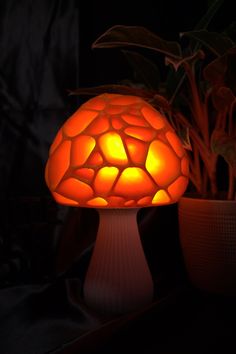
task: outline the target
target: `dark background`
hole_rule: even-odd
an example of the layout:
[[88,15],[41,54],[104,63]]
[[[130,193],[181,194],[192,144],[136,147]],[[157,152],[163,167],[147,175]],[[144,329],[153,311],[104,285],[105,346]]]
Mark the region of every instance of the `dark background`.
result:
[[[178,228],[176,206],[142,210],[138,218],[143,245],[157,289],[153,307],[138,315],[125,317],[116,322],[111,323],[91,312],[85,307],[79,291],[91,253],[91,246],[96,234],[98,219],[95,210],[60,207],[52,199],[44,181],[44,169],[48,154],[48,149],[58,129],[85,98],[68,96],[68,91],[80,87],[88,87],[109,83],[117,83],[132,76],[132,71],[119,50],[91,49],[92,43],[108,28],[117,24],[144,26],[166,39],[178,39],[179,32],[191,30],[205,12],[210,1],[153,1],[137,2],[128,1],[30,0],[0,0],[0,196],[1,202],[0,223],[0,353],[5,354],[29,354],[89,352],[115,352],[126,351],[128,343],[137,349],[141,346],[148,352],[168,353],[168,349],[173,353],[186,353],[205,352],[201,347],[206,339],[204,330],[196,348],[195,325],[202,327],[201,318],[204,309],[209,308],[209,316],[213,318],[210,324],[213,328],[209,335],[212,341],[206,349],[211,353],[209,347],[217,337],[217,328],[222,325],[218,317],[218,327],[213,325],[215,304],[217,300],[212,305],[199,299],[187,282],[178,241]],[[211,30],[221,30],[234,20],[233,5],[226,1],[210,25]],[[162,334],[158,345],[153,325]],[[178,320],[181,316],[184,324],[180,328]],[[189,338],[185,347],[185,335]],[[218,347],[214,344],[214,353]]]

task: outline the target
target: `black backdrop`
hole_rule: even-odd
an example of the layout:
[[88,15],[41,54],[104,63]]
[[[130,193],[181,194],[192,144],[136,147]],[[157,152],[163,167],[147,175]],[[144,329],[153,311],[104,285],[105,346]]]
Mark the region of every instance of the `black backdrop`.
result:
[[[207,5],[207,1],[160,1],[130,2],[127,9],[127,1],[112,2],[100,1],[58,0],[0,0],[0,193],[1,205],[0,222],[0,353],[5,354],[42,354],[50,352],[65,353],[98,351],[105,338],[111,336],[115,328],[130,320],[126,318],[115,324],[111,323],[104,331],[100,324],[108,324],[105,320],[90,312],[84,305],[79,291],[89,259],[98,221],[96,212],[92,210],[66,208],[57,206],[50,196],[44,181],[44,168],[50,143],[59,127],[80,103],[82,98],[68,96],[67,90],[82,86],[89,86],[117,82],[129,76],[130,72],[121,54],[117,51],[90,50],[92,42],[109,27],[116,24],[137,25],[145,26],[168,39],[177,38],[179,32],[191,29],[204,12]],[[140,232],[147,257],[157,287],[156,298],[163,298],[185,281],[177,237],[176,205],[158,210],[150,208],[140,212],[139,219]],[[229,8],[217,16],[223,25],[231,14]],[[143,332],[151,330],[150,320],[146,319],[142,329],[142,321],[138,322]],[[87,333],[92,333],[89,343],[80,336]],[[111,342],[111,347],[115,353],[115,344]],[[143,344],[148,348],[144,335]],[[96,328],[97,334],[92,332]]]

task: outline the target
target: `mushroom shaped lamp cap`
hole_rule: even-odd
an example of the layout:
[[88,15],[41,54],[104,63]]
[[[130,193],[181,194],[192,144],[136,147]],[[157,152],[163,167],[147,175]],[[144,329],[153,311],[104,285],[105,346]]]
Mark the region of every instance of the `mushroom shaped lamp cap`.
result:
[[165,117],[140,97],[115,94],[102,94],[87,101],[65,122],[58,132],[51,146],[45,173],[46,182],[53,196],[58,203],[73,206],[104,208],[136,208],[174,203],[179,199],[186,189],[188,182],[188,160],[184,149],[179,139]]

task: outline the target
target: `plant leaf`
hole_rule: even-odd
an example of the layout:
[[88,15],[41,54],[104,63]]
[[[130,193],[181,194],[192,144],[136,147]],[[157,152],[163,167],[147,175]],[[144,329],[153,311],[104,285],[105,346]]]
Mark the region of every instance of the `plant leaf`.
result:
[[224,35],[230,38],[235,42],[236,40],[236,21],[235,21],[231,23],[223,32]]
[[212,99],[214,106],[218,111],[222,111],[229,107],[235,100],[235,97],[231,89],[227,87],[220,87],[219,89],[215,90],[212,91]]
[[204,59],[205,56],[203,51],[202,50],[198,50],[193,54],[189,56],[187,56],[181,59],[177,59],[168,57],[165,58],[165,61],[166,65],[172,64],[174,68],[176,72],[182,64],[186,62],[194,63],[196,60],[200,59]]
[[143,83],[147,88],[156,90],[159,88],[160,78],[160,74],[158,68],[152,61],[148,59],[144,56],[138,53],[131,51],[126,50],[122,50],[123,53],[130,64],[134,70],[135,78],[138,82]]
[[146,48],[160,52],[171,57],[180,58],[182,54],[181,53],[181,48],[178,42],[168,41],[164,40],[144,27],[136,26],[129,26],[117,25],[110,28],[104,33],[92,44],[92,48],[112,48],[126,46],[133,46]]
[[232,167],[234,176],[236,177],[236,136],[232,137],[231,137],[221,130],[215,129],[213,132],[211,139],[211,147],[213,152],[222,156],[228,164]]
[[98,95],[104,93],[113,93],[131,95],[135,95],[141,97],[146,100],[149,100],[153,98],[156,93],[155,91],[147,90],[141,88],[122,85],[112,84],[110,85],[102,85],[93,87],[85,88],[87,87],[78,88],[75,90],[71,90],[69,91],[69,95],[94,95],[92,96]]
[[217,58],[206,66],[203,71],[203,77],[213,85],[219,85],[224,84],[224,78],[227,68],[227,57],[225,54],[223,57]]
[[201,19],[195,27],[195,30],[198,30],[207,28],[212,19],[220,7],[224,2],[224,0],[215,0],[217,1],[212,1],[212,3],[209,7],[206,13]]
[[192,151],[192,148],[190,140],[189,128],[187,127],[182,126],[178,126],[176,132],[182,143],[183,148],[187,150]]
[[171,107],[168,101],[164,96],[157,94],[155,94],[153,98],[150,100],[150,104],[151,104],[158,109],[162,109],[165,112],[171,113]]
[[235,95],[236,93],[236,83],[235,79],[236,73],[236,48],[231,48],[226,54],[221,57],[216,59],[206,66],[203,73],[205,79],[209,81],[212,85],[217,85],[226,86],[230,88],[233,92]]
[[210,32],[206,30],[198,30],[200,31],[195,31],[185,32],[180,35],[182,36],[186,36],[191,38],[199,42],[210,50],[217,56],[219,57],[225,54],[227,51],[235,46],[234,42],[228,37],[222,34],[215,32]]

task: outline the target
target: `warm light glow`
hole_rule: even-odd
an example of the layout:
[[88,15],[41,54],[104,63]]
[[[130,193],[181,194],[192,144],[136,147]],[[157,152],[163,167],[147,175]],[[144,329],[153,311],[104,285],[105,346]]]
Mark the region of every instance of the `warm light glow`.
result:
[[92,199],[88,201],[88,205],[96,207],[106,206],[109,203],[106,200],[100,197],[98,197],[93,199]]
[[145,121],[142,117],[129,114],[122,114],[121,116],[124,121],[130,125],[134,125],[142,127],[147,127],[147,121]]
[[97,118],[97,119],[90,124],[86,130],[86,133],[89,134],[94,135],[98,135],[107,131],[109,131],[108,130],[110,126],[109,120],[107,116],[108,115],[104,115]]
[[62,130],[60,129],[56,135],[56,136],[51,146],[49,151],[49,155],[51,155],[61,143],[63,138],[62,134]]
[[74,178],[69,178],[59,183],[61,184],[57,187],[56,192],[67,198],[78,201],[85,199],[89,199],[93,197],[93,191],[91,187],[87,184]]
[[124,107],[122,106],[115,106],[111,105],[106,108],[106,113],[110,114],[111,115],[116,115],[122,113],[124,111]]
[[93,120],[97,115],[98,113],[94,111],[79,109],[68,119],[64,125],[64,130],[65,134],[69,137],[73,137],[81,133]]
[[155,130],[149,128],[133,127],[129,127],[125,129],[125,133],[130,136],[141,140],[146,142],[151,141],[154,137],[156,133]]
[[103,163],[103,159],[100,153],[98,152],[93,152],[90,156],[87,161],[88,166],[99,166]]
[[146,158],[147,152],[147,148],[145,144],[145,143],[133,138],[128,138],[125,140],[128,152],[131,160],[134,164],[138,164],[142,165]]
[[73,141],[71,149],[71,165],[74,166],[79,166],[84,164],[90,155],[96,144],[95,139],[89,136],[83,136],[83,135],[75,138]]
[[177,178],[177,180],[168,187],[168,191],[171,196],[173,199],[174,200],[178,200],[180,197],[184,192],[186,188],[188,183],[188,179],[185,177],[181,176]]
[[68,198],[62,196],[62,195],[55,192],[52,192],[52,194],[54,198],[58,203],[63,204],[70,206],[79,206],[79,203],[75,201]]
[[116,118],[112,118],[112,126],[115,130],[119,130],[123,128],[124,126],[124,124],[120,119]]
[[118,174],[119,172],[118,168],[116,167],[102,167],[98,172],[95,179],[94,184],[95,192],[99,195],[107,195],[111,190]]
[[169,142],[176,153],[180,158],[185,154],[184,149],[180,141],[176,135],[172,131],[171,133],[170,131],[166,133],[166,136]]
[[74,171],[74,172],[80,179],[90,181],[93,179],[94,175],[94,170],[90,168],[80,168]]
[[183,157],[181,161],[181,170],[183,174],[183,175],[188,176],[189,174],[189,163],[187,158],[185,157]]
[[164,127],[164,122],[163,118],[159,112],[155,111],[155,110],[145,106],[145,107],[142,108],[142,113],[147,120],[151,125],[154,128],[159,130],[160,129]]
[[116,97],[112,100],[112,104],[115,105],[122,105],[120,106],[126,105],[124,106],[131,105],[136,103],[140,103],[140,98],[135,96],[123,95],[117,95],[117,97]]
[[167,185],[173,181],[180,172],[180,162],[173,150],[168,146],[161,141],[156,140],[151,143],[147,156],[146,167],[148,171],[153,177],[158,185],[162,186],[162,187]]
[[155,191],[155,187],[153,182],[152,181],[148,176],[145,171],[144,171],[140,168],[134,167],[131,167],[127,168],[123,171],[114,188],[115,193],[119,195],[123,196],[127,198],[132,198],[136,197],[140,198],[150,193],[151,194]]
[[176,202],[184,192],[188,184],[189,165],[187,155],[179,139],[163,115],[139,97],[113,94],[103,94],[87,101],[69,118],[58,132],[50,149],[50,155],[45,170],[45,180],[55,199],[58,203],[75,206],[107,208],[128,208],[167,204]]
[[138,200],[137,204],[140,206],[151,204],[152,200],[150,196],[146,196],[148,197],[144,197],[139,200]]
[[122,140],[119,134],[118,134],[114,132],[110,132],[105,134],[100,137],[99,142],[102,151],[108,161],[113,164],[124,165],[128,163],[127,155],[126,154]]
[[48,168],[47,166],[48,171],[47,174],[49,186],[52,190],[54,190],[63,177],[67,170],[69,166],[70,162],[70,152],[71,142],[67,140],[64,140],[51,156],[49,161],[48,162]]
[[166,204],[170,203],[171,200],[169,196],[166,192],[165,190],[159,190],[155,195],[152,201],[153,204]]

